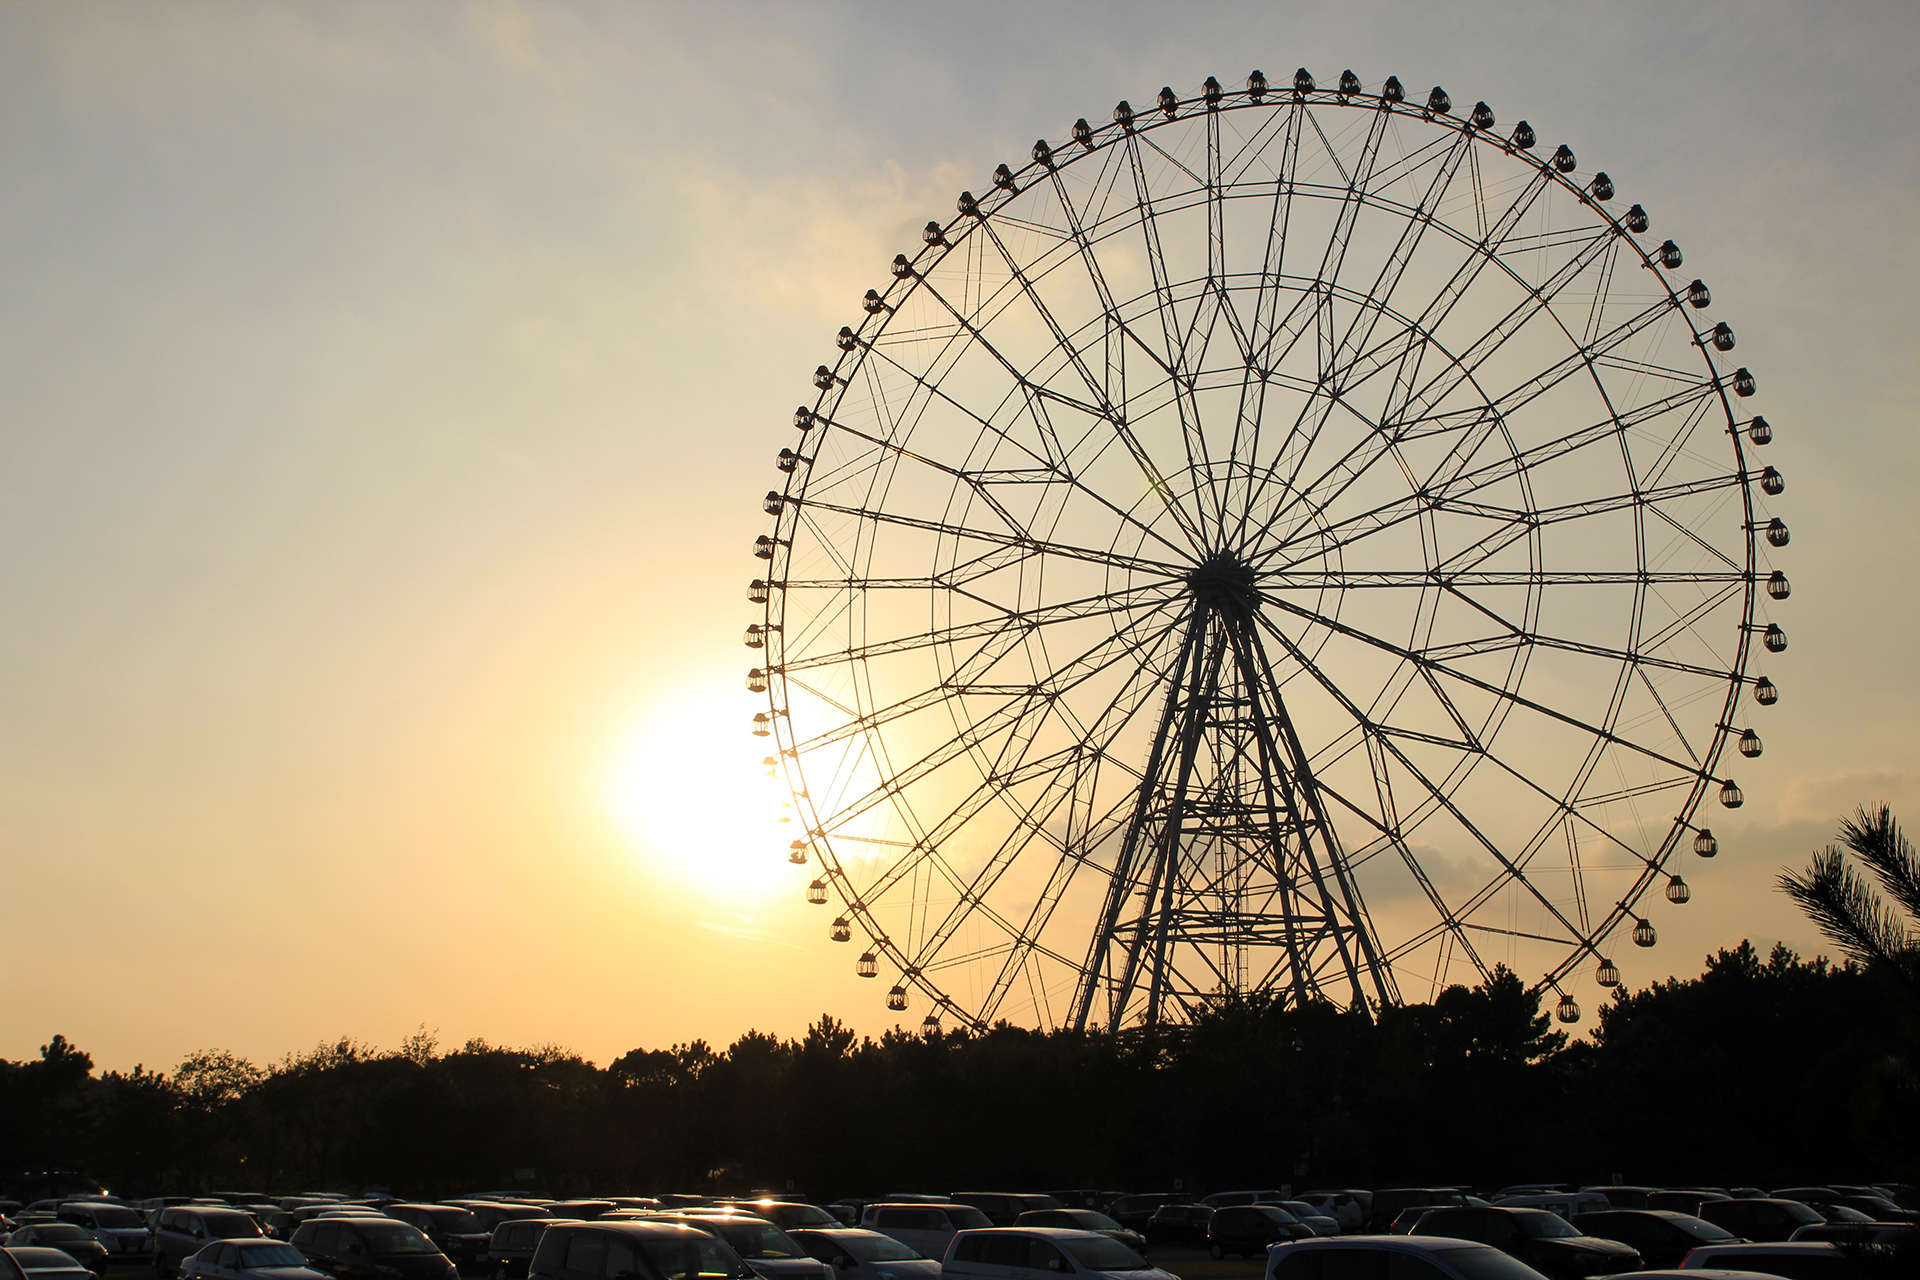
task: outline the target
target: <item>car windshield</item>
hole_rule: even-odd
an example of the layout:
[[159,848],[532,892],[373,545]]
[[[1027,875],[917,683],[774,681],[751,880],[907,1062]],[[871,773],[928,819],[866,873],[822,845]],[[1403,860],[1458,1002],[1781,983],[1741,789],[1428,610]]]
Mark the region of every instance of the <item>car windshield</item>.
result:
[[1163,1197],[1145,1196],[1122,1197],[1109,1206],[1116,1213],[1134,1213],[1146,1211],[1159,1207],[1164,1201]]
[[1122,1229],[1116,1221],[1106,1215],[1091,1211],[1076,1211],[1071,1214],[1072,1221],[1081,1229],[1100,1231],[1113,1231]]
[[92,1239],[91,1233],[75,1225],[60,1223],[38,1224],[35,1228],[35,1235],[42,1240],[74,1241],[88,1239]]
[[1808,1225],[1825,1222],[1826,1220],[1819,1212],[1802,1203],[1791,1201],[1777,1201],[1776,1203],[1798,1223]]
[[1100,1271],[1146,1270],[1147,1264],[1135,1251],[1116,1241],[1106,1238],[1081,1240],[1077,1239],[1062,1241],[1079,1264],[1086,1269]]
[[1723,1227],[1697,1218],[1682,1217],[1668,1220],[1674,1226],[1694,1239],[1706,1242],[1720,1242],[1733,1240],[1737,1238]]
[[667,1239],[643,1239],[638,1242],[641,1251],[664,1280],[706,1280],[710,1278],[726,1278],[730,1280],[746,1280],[752,1274],[734,1254],[717,1240],[690,1232],[683,1236]]
[[469,1210],[453,1207],[432,1209],[431,1216],[438,1229],[453,1232],[479,1232],[482,1228],[477,1217]]
[[1477,1245],[1434,1250],[1432,1256],[1451,1267],[1468,1280],[1540,1280],[1540,1273],[1521,1261],[1490,1247]]
[[775,1213],[790,1226],[834,1226],[838,1224],[838,1220],[824,1210],[812,1205],[783,1204],[770,1208]]
[[790,1259],[804,1256],[796,1242],[777,1227],[758,1218],[736,1218],[703,1220],[701,1226],[721,1236],[743,1259]]
[[875,1233],[871,1235],[831,1237],[834,1247],[857,1260],[865,1262],[887,1262],[920,1259],[922,1255],[908,1246],[890,1237]]
[[438,1252],[437,1247],[422,1233],[414,1227],[399,1222],[362,1222],[355,1222],[353,1229],[366,1244],[370,1252],[377,1256],[408,1254],[429,1254]]
[[1518,1224],[1523,1235],[1535,1239],[1554,1239],[1578,1237],[1583,1233],[1557,1214],[1542,1212],[1535,1214],[1520,1215]]
[[285,1243],[274,1242],[255,1245],[243,1245],[239,1247],[239,1266],[243,1268],[296,1267],[308,1265],[305,1256],[299,1249]]
[[93,1209],[94,1220],[99,1228],[143,1228],[145,1224],[143,1218],[136,1212],[130,1209],[118,1208]]
[[1255,1207],[1258,1212],[1269,1221],[1284,1225],[1290,1225],[1298,1222],[1297,1218],[1286,1210],[1272,1205],[1260,1205]]

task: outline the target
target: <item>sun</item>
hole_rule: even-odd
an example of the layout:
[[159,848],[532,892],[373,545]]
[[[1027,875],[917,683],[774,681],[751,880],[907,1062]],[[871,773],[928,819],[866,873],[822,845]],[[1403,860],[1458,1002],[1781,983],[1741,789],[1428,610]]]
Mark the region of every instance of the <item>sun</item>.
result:
[[642,712],[621,735],[610,755],[603,783],[603,804],[636,849],[652,866],[718,898],[761,897],[790,889],[797,869],[785,858],[799,825],[782,789],[762,767],[763,745],[747,733],[748,713],[739,695],[711,695]]

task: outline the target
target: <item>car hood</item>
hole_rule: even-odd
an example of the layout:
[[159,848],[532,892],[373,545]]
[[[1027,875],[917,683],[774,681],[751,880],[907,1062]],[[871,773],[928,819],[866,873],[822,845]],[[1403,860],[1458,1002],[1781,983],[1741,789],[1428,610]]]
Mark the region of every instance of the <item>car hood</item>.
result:
[[897,1278],[928,1277],[938,1276],[941,1272],[942,1263],[929,1259],[905,1259],[885,1262],[868,1262],[862,1264],[862,1269],[873,1273],[878,1276],[890,1275]]
[[1595,1237],[1577,1236],[1537,1240],[1532,1243],[1585,1252],[1593,1252],[1624,1256],[1638,1254],[1638,1250],[1621,1242]]
[[413,1254],[377,1255],[370,1259],[375,1266],[389,1268],[407,1277],[427,1278],[447,1276],[452,1263],[443,1254],[436,1252],[429,1254]]
[[249,1280],[328,1280],[326,1274],[312,1268],[300,1265],[279,1266],[243,1269],[238,1273]]

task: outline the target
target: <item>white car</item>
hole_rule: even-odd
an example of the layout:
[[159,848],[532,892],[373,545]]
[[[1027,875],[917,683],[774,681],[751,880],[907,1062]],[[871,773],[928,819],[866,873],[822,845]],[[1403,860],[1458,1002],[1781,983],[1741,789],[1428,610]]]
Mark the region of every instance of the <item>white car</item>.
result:
[[1315,1214],[1332,1218],[1338,1223],[1342,1232],[1357,1232],[1363,1227],[1370,1205],[1370,1194],[1345,1191],[1313,1191],[1292,1198],[1309,1205]]
[[926,1257],[891,1236],[857,1228],[832,1227],[828,1228],[795,1228],[788,1233],[812,1257],[825,1264],[847,1280],[936,1280],[941,1271],[941,1262]]
[[1138,1253],[1101,1232],[1043,1227],[1011,1227],[964,1231],[955,1236],[941,1264],[942,1280],[1048,1280],[1065,1275],[1116,1280],[1178,1280],[1170,1272],[1151,1266]]
[[861,1226],[892,1237],[930,1259],[944,1257],[949,1243],[959,1231],[991,1227],[991,1222],[984,1213],[974,1207],[958,1204],[880,1203],[867,1206],[861,1217]]
[[1830,1257],[1833,1261],[1825,1264],[1838,1272],[1844,1260],[1838,1246],[1830,1242],[1777,1242],[1773,1243],[1746,1243],[1698,1246],[1682,1259],[1679,1270],[1686,1272],[1719,1269],[1745,1270],[1769,1275],[1806,1274]]
[[325,1274],[309,1266],[305,1254],[288,1243],[268,1238],[214,1241],[183,1261],[180,1271],[180,1280],[329,1280]]

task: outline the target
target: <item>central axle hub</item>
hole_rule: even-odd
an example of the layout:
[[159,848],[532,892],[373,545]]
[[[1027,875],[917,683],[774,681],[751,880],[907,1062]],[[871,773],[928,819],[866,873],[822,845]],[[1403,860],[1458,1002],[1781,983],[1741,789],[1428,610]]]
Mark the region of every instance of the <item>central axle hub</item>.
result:
[[1211,554],[1187,575],[1187,581],[1195,596],[1200,602],[1213,608],[1250,614],[1259,610],[1255,571],[1231,553],[1222,551]]

